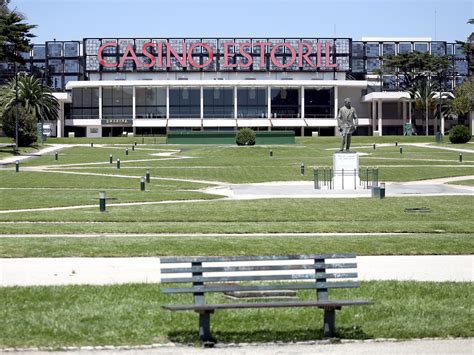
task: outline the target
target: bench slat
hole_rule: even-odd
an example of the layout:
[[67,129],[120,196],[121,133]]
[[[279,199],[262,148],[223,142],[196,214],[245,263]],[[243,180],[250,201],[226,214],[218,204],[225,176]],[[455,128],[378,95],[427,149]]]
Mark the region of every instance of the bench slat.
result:
[[253,256],[228,256],[214,257],[210,256],[198,257],[168,257],[160,259],[160,263],[164,264],[169,263],[179,263],[202,262],[220,262],[243,261],[252,261],[275,260],[293,260],[316,259],[336,259],[353,258],[357,257],[355,253],[348,254],[320,254],[298,255],[289,255],[277,256],[273,255]]
[[357,263],[318,263],[316,264],[305,264],[283,265],[258,265],[240,266],[218,267],[188,267],[166,268],[161,268],[161,273],[181,273],[204,272],[229,272],[252,271],[260,271],[283,270],[293,270],[316,269],[334,269],[357,268]]
[[207,311],[219,309],[235,309],[258,308],[270,308],[293,307],[336,307],[362,305],[370,305],[374,302],[362,300],[333,300],[329,301],[293,301],[271,302],[234,303],[224,304],[205,304],[201,305],[187,304],[182,304],[162,306],[165,309],[172,311],[184,311],[188,310],[201,311]]
[[277,290],[292,290],[315,289],[342,288],[354,288],[359,287],[359,283],[351,281],[349,282],[314,282],[302,284],[292,284],[258,285],[222,285],[202,286],[167,288],[161,288],[161,292],[166,293],[194,293],[217,292],[244,291],[254,291]]
[[237,276],[200,276],[176,278],[163,278],[160,282],[175,283],[205,282],[221,282],[244,281],[267,281],[290,280],[304,280],[336,278],[356,278],[358,273],[313,273],[311,274],[302,274],[280,275],[259,275],[249,276],[245,275]]

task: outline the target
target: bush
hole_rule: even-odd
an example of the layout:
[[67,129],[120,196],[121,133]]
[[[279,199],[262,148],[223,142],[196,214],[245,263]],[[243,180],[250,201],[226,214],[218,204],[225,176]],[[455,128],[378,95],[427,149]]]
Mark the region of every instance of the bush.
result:
[[457,125],[450,129],[449,136],[449,138],[450,142],[454,144],[463,143],[467,143],[471,138],[471,134],[466,126],[462,125]]
[[[19,107],[18,116],[18,142],[19,146],[25,147],[30,145],[37,141],[37,121],[35,116],[27,111],[23,107]],[[5,111],[2,116],[2,128],[6,136],[15,139],[15,131],[16,113],[16,109],[12,107],[12,109]]]
[[256,135],[254,131],[252,129],[248,128],[244,128],[240,130],[239,130],[236,135],[236,141],[237,145],[242,146],[248,146],[255,145],[256,141]]

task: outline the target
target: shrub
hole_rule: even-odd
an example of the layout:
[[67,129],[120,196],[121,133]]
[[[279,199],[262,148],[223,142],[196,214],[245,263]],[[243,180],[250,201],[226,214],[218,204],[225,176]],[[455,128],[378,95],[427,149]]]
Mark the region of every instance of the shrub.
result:
[[450,129],[449,136],[449,138],[450,142],[454,144],[463,143],[467,143],[471,138],[471,134],[466,126],[462,125],[457,125]]
[[[37,141],[37,121],[35,116],[26,110],[22,107],[19,107],[18,116],[18,142],[19,146],[29,146]],[[16,112],[15,108],[13,108],[3,112],[2,119],[2,128],[6,136],[13,138],[15,138],[15,132]]]
[[246,146],[255,145],[256,141],[256,135],[254,131],[252,129],[248,128],[244,128],[240,130],[239,130],[236,135],[236,141],[237,145],[242,146]]

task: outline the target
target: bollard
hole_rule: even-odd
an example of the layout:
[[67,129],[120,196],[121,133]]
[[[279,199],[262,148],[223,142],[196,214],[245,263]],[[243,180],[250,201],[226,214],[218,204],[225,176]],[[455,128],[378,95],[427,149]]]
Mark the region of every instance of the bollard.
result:
[[105,191],[100,191],[99,194],[99,206],[100,212],[105,212],[106,210],[106,195]]
[[374,142],[373,146],[373,150],[377,149],[376,148],[376,144]]
[[154,144],[156,144],[156,137],[154,137]]
[[129,153],[128,148],[126,148],[125,153],[128,157],[128,155]]
[[19,164],[20,166],[18,159],[15,163],[15,168],[16,172],[19,172],[19,166],[20,168]]
[[132,145],[132,151],[136,150],[135,149],[135,145]]
[[144,137],[142,135],[142,144],[144,144]]
[[303,162],[302,161],[300,168],[300,172],[301,176],[304,176],[305,172],[305,167]]
[[90,146],[93,147],[93,142],[92,143],[91,141]]
[[150,183],[150,171],[148,168],[146,171],[146,182],[149,183]]
[[273,152],[274,151],[270,150],[269,155],[271,158],[273,156]]
[[462,153],[459,153],[459,162],[462,163],[463,161],[463,157]]
[[142,177],[140,179],[140,189],[141,191],[145,191],[145,179],[146,178]]
[[401,145],[399,149],[401,155],[403,152],[403,148]]
[[57,162],[58,158],[58,152],[55,152],[55,159]]
[[396,141],[395,144],[396,148],[398,145],[398,141]]
[[137,146],[137,142],[135,140],[134,145],[135,146]]
[[120,160],[118,157],[117,161],[116,165],[117,163],[117,169],[120,169]]
[[113,156],[111,153],[109,156],[109,164],[112,164],[113,162]]

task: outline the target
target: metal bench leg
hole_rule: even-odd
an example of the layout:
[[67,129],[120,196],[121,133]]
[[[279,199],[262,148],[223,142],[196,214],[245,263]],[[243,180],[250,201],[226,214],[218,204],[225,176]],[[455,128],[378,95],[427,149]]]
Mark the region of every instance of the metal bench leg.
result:
[[204,346],[212,346],[215,342],[211,335],[210,322],[210,316],[213,311],[205,311],[199,313],[199,335],[200,339]]
[[324,337],[327,338],[334,338],[335,336],[335,309],[325,309],[324,312]]

